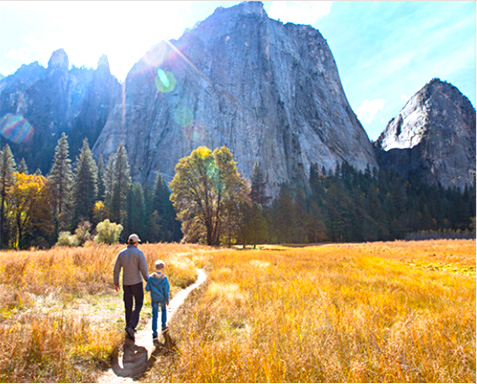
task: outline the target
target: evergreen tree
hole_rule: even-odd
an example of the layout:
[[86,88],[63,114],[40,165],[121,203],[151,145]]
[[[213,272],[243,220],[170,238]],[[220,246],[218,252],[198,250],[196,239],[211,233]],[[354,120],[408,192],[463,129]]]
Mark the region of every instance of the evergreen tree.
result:
[[109,212],[111,208],[112,199],[113,187],[114,174],[115,158],[115,154],[110,154],[109,158],[105,168],[104,187],[104,202]]
[[67,137],[64,132],[63,132],[55,149],[54,161],[48,177],[51,187],[53,202],[53,213],[58,223],[59,230],[66,230],[70,227],[71,203],[70,199],[73,180],[73,174],[69,157],[69,147]]
[[27,166],[24,158],[22,158],[20,163],[17,168],[18,173],[29,174],[28,168]]
[[266,186],[266,181],[265,176],[262,169],[256,160],[253,167],[253,171],[251,183],[251,191],[250,195],[252,202],[262,205],[262,207],[266,206],[270,200],[270,197],[266,196],[265,190]]
[[111,203],[110,209],[112,218],[114,222],[119,223],[123,225],[127,223],[127,204],[131,182],[130,171],[125,148],[121,143],[116,153],[114,161],[114,167],[112,184]]
[[131,185],[128,207],[128,223],[126,233],[139,233],[142,238],[146,234],[146,230],[147,226],[145,206],[144,193],[141,184],[137,182]]
[[253,244],[255,250],[257,244],[266,240],[267,236],[267,224],[262,212],[262,206],[254,201],[252,204],[246,202],[240,206],[241,211],[240,236],[239,240],[245,249],[246,244]]
[[14,158],[9,146],[6,144],[0,154],[0,191],[1,195],[0,208],[0,248],[4,248],[4,246],[8,244],[8,230],[9,226],[6,222],[5,208],[7,195],[7,190],[13,185],[15,181],[14,174],[16,166]]
[[151,208],[153,212],[156,211],[159,218],[159,226],[161,229],[159,233],[151,233],[154,241],[178,241],[181,237],[180,222],[177,221],[173,206],[170,200],[170,192],[163,178],[162,174],[158,171],[155,181],[152,194],[152,201]]
[[98,199],[102,201],[105,197],[105,177],[106,177],[105,173],[106,171],[104,163],[103,157],[104,156],[100,155],[98,160],[97,167],[97,179]]
[[87,139],[84,138],[83,145],[77,158],[77,162],[74,180],[72,188],[72,200],[74,208],[73,227],[75,227],[81,220],[92,221],[93,217],[93,210],[97,197],[97,176],[98,170],[91,151],[89,147]]
[[293,228],[296,224],[294,205],[294,198],[291,190],[288,185],[283,184],[280,189],[278,197],[273,202],[269,218],[269,226],[272,231],[272,242],[281,243],[291,243],[293,238]]

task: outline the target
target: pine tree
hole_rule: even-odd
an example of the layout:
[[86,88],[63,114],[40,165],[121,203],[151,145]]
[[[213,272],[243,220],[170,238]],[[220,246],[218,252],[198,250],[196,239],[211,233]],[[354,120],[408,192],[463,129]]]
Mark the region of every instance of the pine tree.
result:
[[9,227],[6,222],[5,212],[5,208],[7,193],[8,188],[12,186],[15,180],[14,175],[15,170],[16,166],[14,158],[9,146],[6,144],[0,154],[0,183],[1,203],[0,210],[0,248],[4,248],[4,245],[8,245],[8,235],[7,231]]
[[58,224],[60,230],[66,230],[70,227],[71,205],[71,190],[73,182],[73,174],[71,165],[71,161],[69,158],[69,145],[65,133],[63,132],[55,149],[54,161],[48,177],[52,190],[53,204],[53,212]]
[[105,205],[108,209],[109,212],[111,208],[112,199],[113,185],[114,174],[115,154],[110,154],[109,158],[105,168],[104,185],[104,201]]
[[17,172],[20,173],[26,174],[28,175],[29,173],[28,168],[27,166],[24,158],[22,158],[20,163],[17,168]]
[[266,181],[265,176],[262,169],[256,160],[253,167],[253,171],[251,185],[251,192],[250,196],[253,203],[259,204],[263,207],[268,204],[271,198],[266,195],[265,191],[266,185]]
[[157,211],[159,219],[159,223],[161,230],[159,233],[153,234],[153,241],[177,241],[181,239],[180,223],[177,221],[173,206],[170,200],[170,192],[163,178],[162,174],[158,171],[153,188],[152,205],[152,212]]
[[103,157],[104,156],[100,155],[97,164],[97,179],[98,199],[100,200],[104,200],[105,196],[105,173],[106,171],[104,163]]
[[121,143],[115,155],[114,163],[114,167],[112,184],[111,203],[111,207],[110,209],[113,221],[114,221],[123,225],[127,222],[127,204],[129,192],[131,184],[130,170],[127,158],[125,147]]
[[141,238],[145,236],[147,223],[146,218],[144,192],[141,184],[137,182],[137,183],[132,184],[130,191],[128,206],[128,224],[126,230],[127,233],[135,233],[140,234]]
[[74,208],[73,227],[75,227],[82,220],[92,221],[93,217],[93,210],[97,197],[98,188],[97,185],[97,176],[98,170],[91,151],[89,147],[87,139],[84,138],[83,145],[77,158],[77,163],[72,191],[72,200]]

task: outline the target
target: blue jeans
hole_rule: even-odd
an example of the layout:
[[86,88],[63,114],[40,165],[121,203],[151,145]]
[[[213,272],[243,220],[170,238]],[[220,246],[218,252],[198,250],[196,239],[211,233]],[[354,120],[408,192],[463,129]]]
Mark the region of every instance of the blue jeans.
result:
[[158,320],[159,304],[161,307],[161,325],[163,328],[167,326],[166,324],[167,320],[167,314],[166,303],[154,302],[152,302],[152,326],[153,336],[157,336],[158,334],[157,330],[158,326]]

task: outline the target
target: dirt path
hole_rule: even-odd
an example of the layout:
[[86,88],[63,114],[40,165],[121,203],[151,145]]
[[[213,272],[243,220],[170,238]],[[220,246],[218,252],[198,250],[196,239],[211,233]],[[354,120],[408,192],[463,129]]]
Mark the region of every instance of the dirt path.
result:
[[[137,332],[135,336],[135,341],[126,339],[116,358],[113,361],[112,367],[97,379],[97,383],[131,383],[140,378],[152,363],[152,357],[154,352],[159,348],[164,347],[164,344],[158,346],[154,345],[152,339],[152,318],[147,323],[143,330]],[[189,294],[205,282],[207,277],[203,269],[197,269],[198,277],[195,283],[188,287],[176,293],[169,305],[167,311],[168,325],[179,307],[182,305]],[[166,339],[169,335],[164,335]]]

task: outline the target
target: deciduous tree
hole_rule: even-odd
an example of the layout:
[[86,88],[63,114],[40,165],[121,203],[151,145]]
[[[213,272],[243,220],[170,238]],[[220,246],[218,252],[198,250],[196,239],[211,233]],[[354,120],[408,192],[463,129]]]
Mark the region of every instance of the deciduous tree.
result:
[[202,238],[210,245],[219,244],[223,224],[229,215],[231,207],[239,204],[248,199],[249,190],[243,178],[238,172],[230,150],[225,147],[218,148],[213,151],[205,147],[199,147],[191,153],[191,155],[180,160],[175,169],[176,174],[170,185],[172,193],[170,198],[176,210],[178,218],[182,223],[182,229],[186,240]]

